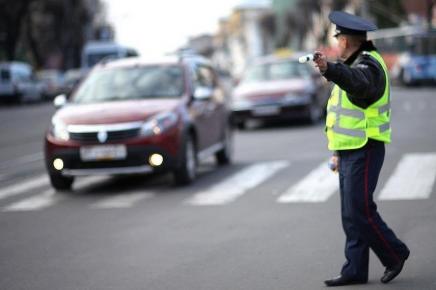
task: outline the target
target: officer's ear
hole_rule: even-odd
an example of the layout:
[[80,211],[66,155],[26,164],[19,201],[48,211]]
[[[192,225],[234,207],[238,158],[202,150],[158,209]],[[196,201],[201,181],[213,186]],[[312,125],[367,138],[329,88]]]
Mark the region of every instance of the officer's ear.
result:
[[347,35],[346,39],[348,48],[349,47],[360,47],[362,43],[366,41],[366,35]]
[[350,48],[350,43],[351,45],[350,39],[348,38],[349,37],[344,35],[342,38],[342,43],[343,47],[347,49]]
[[346,36],[341,34],[337,36],[338,45],[343,49],[345,49],[349,47],[349,42]]

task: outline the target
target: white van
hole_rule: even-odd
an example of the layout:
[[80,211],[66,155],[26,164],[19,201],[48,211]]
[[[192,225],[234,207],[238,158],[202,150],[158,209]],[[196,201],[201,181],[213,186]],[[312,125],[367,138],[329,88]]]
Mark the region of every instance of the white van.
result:
[[32,101],[40,101],[42,98],[43,85],[37,81],[33,73],[32,68],[29,64],[22,62],[0,62],[0,101],[5,101],[17,103]]
[[99,41],[95,42],[90,42],[86,44],[82,52],[81,65],[83,69],[89,69],[99,62],[105,59],[117,59],[121,58],[138,56],[137,51],[131,48],[124,46],[118,44],[114,42],[106,42]]

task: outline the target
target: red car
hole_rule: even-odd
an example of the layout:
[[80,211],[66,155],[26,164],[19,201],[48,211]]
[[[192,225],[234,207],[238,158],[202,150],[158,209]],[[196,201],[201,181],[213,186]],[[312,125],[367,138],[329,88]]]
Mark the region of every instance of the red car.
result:
[[51,127],[46,134],[45,143],[45,157],[46,165],[53,187],[59,190],[70,190],[75,177],[89,175],[111,175],[147,173],[165,171],[171,171],[177,184],[188,184],[195,179],[198,161],[214,154],[218,164],[226,164],[231,161],[232,147],[232,133],[230,121],[230,112],[227,108],[225,95],[212,65],[206,60],[197,56],[183,57],[169,56],[162,59],[144,60],[137,58],[111,61],[97,65],[71,96],[68,102],[63,95],[57,97],[54,102],[60,109],[53,115]]
[[235,89],[233,93],[233,102],[232,106],[234,123],[240,128],[244,128],[246,121],[255,119],[260,120],[272,120],[305,119],[312,123],[318,122],[324,112],[329,95],[329,86],[327,82],[323,80],[320,74],[309,64],[299,64],[297,56],[282,58],[284,57],[267,56],[258,59],[251,64],[244,73],[241,81]]

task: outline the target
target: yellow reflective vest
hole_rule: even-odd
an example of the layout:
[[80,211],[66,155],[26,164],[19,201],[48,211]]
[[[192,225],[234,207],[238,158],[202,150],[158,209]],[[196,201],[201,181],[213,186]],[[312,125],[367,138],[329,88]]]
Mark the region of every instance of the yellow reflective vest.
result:
[[376,60],[382,66],[385,76],[385,87],[383,96],[377,101],[369,106],[368,108],[364,109],[353,104],[348,97],[347,93],[336,84],[333,89],[327,105],[326,128],[326,132],[329,150],[340,150],[357,149],[363,147],[367,142],[369,138],[387,143],[391,142],[390,113],[390,91],[388,73],[387,68],[381,56],[376,51],[362,52],[368,54]]

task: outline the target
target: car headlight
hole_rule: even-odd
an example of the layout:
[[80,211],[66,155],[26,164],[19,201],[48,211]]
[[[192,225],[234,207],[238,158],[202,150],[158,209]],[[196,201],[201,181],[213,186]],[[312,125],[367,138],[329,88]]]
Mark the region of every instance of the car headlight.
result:
[[144,123],[141,128],[141,135],[144,136],[149,136],[161,134],[176,124],[178,119],[177,114],[173,112],[165,112],[167,113],[163,113],[159,114],[152,119]]
[[253,104],[249,101],[243,98],[235,98],[232,102],[232,110],[242,110],[249,109],[252,105]]
[[55,118],[52,119],[52,124],[50,132],[51,132],[51,135],[60,140],[67,141],[70,139],[69,133],[67,129],[67,126],[61,121]]

